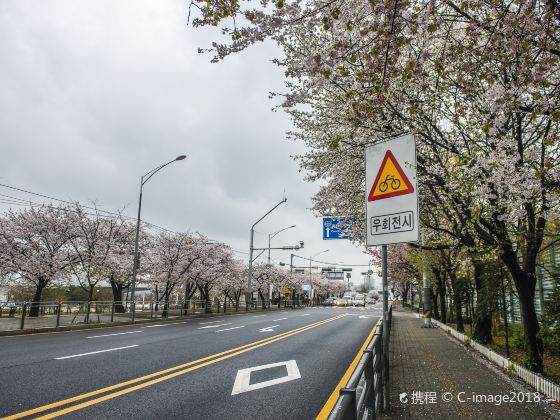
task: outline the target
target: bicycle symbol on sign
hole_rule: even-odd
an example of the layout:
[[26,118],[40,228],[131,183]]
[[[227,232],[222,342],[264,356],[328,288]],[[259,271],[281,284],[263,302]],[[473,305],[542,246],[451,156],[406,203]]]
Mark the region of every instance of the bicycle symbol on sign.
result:
[[398,179],[397,179],[392,175],[387,175],[385,179],[382,183],[379,184],[379,188],[380,192],[386,192],[389,187],[389,180],[390,182],[390,186],[392,191],[396,190],[400,187],[401,183],[402,182]]

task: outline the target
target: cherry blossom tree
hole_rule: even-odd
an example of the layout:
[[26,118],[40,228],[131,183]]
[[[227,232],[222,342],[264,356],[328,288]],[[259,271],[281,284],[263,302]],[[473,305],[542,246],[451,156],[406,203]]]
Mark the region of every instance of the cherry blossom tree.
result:
[[[505,2],[494,0],[484,2],[428,1],[323,1],[231,2],[191,0],[191,6],[200,12],[193,20],[194,26],[219,25],[232,42],[212,45],[216,61],[266,38],[271,38],[282,46],[285,54],[276,61],[286,70],[288,92],[284,96],[284,105],[292,117],[296,128],[291,136],[307,143],[310,151],[299,158],[310,180],[326,179],[327,183],[315,198],[315,209],[318,213],[335,212],[359,216],[363,214],[363,145],[410,132],[416,133],[418,144],[419,187],[430,189],[446,209],[449,221],[459,227],[461,246],[473,249],[480,245],[494,247],[513,278],[522,308],[529,365],[537,372],[542,372],[542,360],[538,336],[539,326],[534,306],[536,258],[542,245],[546,222],[558,211],[560,178],[559,119],[559,38],[560,9],[557,2]],[[470,254],[475,272],[479,270],[480,260],[474,252]],[[355,232],[363,231],[363,217],[359,217]],[[477,323],[485,325],[484,316]]]
[[117,239],[125,225],[125,220],[121,216],[109,217],[101,214],[94,202],[92,210],[87,210],[78,204],[73,206],[73,212],[69,215],[74,232],[69,242],[71,246],[70,254],[70,269],[82,288],[88,292],[88,301],[92,301],[94,289],[100,281],[105,280],[105,274],[110,271],[109,266],[111,253],[116,244]]
[[68,279],[68,270],[73,258],[70,252],[70,242],[75,236],[72,224],[71,211],[66,205],[57,207],[44,205],[39,207],[32,207],[18,212],[10,211],[0,219],[0,264],[4,272],[15,273],[23,284],[34,288],[34,294],[29,314],[32,318],[38,316],[42,292],[47,287],[55,284],[60,285],[66,283]]

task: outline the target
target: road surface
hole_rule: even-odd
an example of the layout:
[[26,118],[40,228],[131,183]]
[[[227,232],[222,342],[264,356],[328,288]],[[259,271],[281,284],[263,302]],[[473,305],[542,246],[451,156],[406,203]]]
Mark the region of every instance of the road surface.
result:
[[313,419],[319,413],[370,333],[381,312],[379,304],[366,308],[312,308],[185,320],[177,322],[0,338],[0,417],[17,418],[98,418],[233,419],[258,418]]

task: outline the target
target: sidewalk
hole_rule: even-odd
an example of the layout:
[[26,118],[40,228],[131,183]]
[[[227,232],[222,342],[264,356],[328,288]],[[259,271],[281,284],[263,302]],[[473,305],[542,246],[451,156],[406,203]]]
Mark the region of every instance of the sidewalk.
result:
[[[393,309],[390,349],[390,369],[391,375],[389,383],[391,404],[391,410],[385,414],[384,419],[530,419],[534,420],[560,418],[557,411],[548,407],[543,403],[527,402],[528,399],[534,400],[534,393],[507,378],[488,365],[480,357],[452,338],[439,328],[427,329],[421,328],[423,320],[417,318],[415,314],[398,307]],[[497,398],[512,398],[525,399],[525,402],[496,402]]]

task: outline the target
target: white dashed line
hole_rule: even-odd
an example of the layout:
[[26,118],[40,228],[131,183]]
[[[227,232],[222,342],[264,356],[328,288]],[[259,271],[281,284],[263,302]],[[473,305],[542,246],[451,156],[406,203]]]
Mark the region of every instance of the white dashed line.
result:
[[288,319],[289,318],[279,318],[281,319],[277,319],[273,320],[273,322],[280,321]]
[[222,326],[230,325],[233,323],[225,323],[223,324],[209,325],[207,326],[198,328],[200,331],[200,329],[215,328]]
[[92,338],[96,338],[105,337],[122,335],[129,334],[139,333],[144,332],[139,330],[140,331],[135,331],[118,333],[101,335],[85,337],[89,339]]
[[136,347],[138,347],[138,345],[131,345],[129,346],[121,347],[103,350],[74,355],[67,356],[55,358],[55,360],[60,360],[78,357],[90,355],[94,354],[107,352],[125,349]]
[[238,327],[233,327],[225,329],[217,330],[214,332],[219,332],[233,330],[241,328],[243,328],[246,326],[236,326]]

